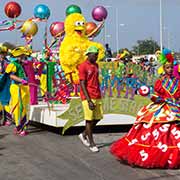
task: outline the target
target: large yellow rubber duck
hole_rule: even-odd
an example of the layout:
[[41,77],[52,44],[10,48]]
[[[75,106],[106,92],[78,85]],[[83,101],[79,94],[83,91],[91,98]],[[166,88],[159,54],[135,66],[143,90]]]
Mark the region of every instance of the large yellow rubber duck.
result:
[[75,13],[68,15],[66,19],[65,20],[65,35],[64,39],[61,44],[60,49],[60,61],[62,68],[64,71],[66,76],[72,83],[77,84],[79,83],[79,80],[77,66],[86,60],[85,52],[89,46],[96,46],[99,50],[98,60],[99,60],[103,59],[105,51],[103,45],[99,43],[91,41],[88,38],[86,34],[85,36],[86,26],[86,21],[83,15],[78,13]]

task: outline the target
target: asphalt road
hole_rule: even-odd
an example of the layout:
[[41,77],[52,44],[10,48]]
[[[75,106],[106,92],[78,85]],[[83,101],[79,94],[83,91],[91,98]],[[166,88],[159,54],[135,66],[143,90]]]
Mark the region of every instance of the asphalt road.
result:
[[176,180],[180,179],[180,170],[163,170],[155,169],[151,170],[132,167],[120,163],[119,161],[115,160],[109,152],[109,146],[112,142],[124,134],[122,133],[109,133],[110,129],[107,133],[101,133],[95,134],[95,139],[100,149],[100,153],[93,153],[87,148],[82,145],[76,134],[62,136],[56,133],[33,127],[29,127],[30,134],[25,137],[19,137],[12,134],[13,127],[0,127],[0,180]]

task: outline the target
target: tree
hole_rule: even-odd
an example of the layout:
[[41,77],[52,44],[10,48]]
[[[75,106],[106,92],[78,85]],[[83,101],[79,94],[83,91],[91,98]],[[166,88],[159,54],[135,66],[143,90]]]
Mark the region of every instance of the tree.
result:
[[160,49],[160,48],[157,42],[153,40],[152,41],[152,37],[151,39],[142,40],[138,40],[137,43],[137,45],[133,46],[133,50],[132,51],[137,55],[153,54],[158,50]]

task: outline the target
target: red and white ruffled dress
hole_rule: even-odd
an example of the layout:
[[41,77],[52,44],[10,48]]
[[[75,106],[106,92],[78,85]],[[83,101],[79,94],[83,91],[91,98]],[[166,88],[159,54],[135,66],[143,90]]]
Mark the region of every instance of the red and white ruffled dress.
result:
[[137,113],[137,117],[135,123],[127,134],[123,137],[112,144],[110,148],[110,152],[119,160],[123,161],[129,164],[146,168],[176,168],[180,167],[180,82],[175,78],[170,78],[166,76],[162,79],[156,81],[154,88],[157,96],[152,97],[153,102],[146,106],[142,107],[140,111]]

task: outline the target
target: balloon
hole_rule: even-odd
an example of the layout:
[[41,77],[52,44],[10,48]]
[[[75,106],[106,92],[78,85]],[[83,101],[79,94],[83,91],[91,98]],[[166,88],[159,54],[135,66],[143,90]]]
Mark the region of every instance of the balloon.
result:
[[5,6],[4,10],[6,15],[10,18],[14,18],[18,17],[21,13],[21,6],[16,2],[15,2],[11,1],[13,2],[8,2]]
[[43,4],[40,4],[38,5],[34,8],[34,16],[37,18],[44,19],[48,19],[50,15],[50,9],[48,8],[49,7]]
[[94,31],[97,27],[97,25],[93,22],[87,22],[86,25],[86,33],[87,35],[93,32],[93,29]]
[[166,55],[171,53],[171,50],[170,50],[166,48],[163,49],[163,54]]
[[93,9],[92,14],[92,18],[93,16],[94,20],[99,21],[104,21],[102,20],[106,19],[107,15],[108,14],[106,9],[102,6],[97,6]]
[[75,5],[71,5],[67,7],[66,12],[66,16],[67,16],[73,13],[80,13],[81,15],[82,12],[79,6]]
[[150,91],[149,87],[148,87],[144,85],[140,87],[138,91],[141,96],[147,96],[148,95]]
[[62,35],[61,33],[63,33],[64,29],[64,22],[53,22],[50,27],[50,32],[53,37],[57,37],[59,35],[57,34]]
[[36,23],[32,21],[28,20],[26,21],[25,21],[21,29],[21,31],[24,35],[29,36],[34,36],[38,31],[38,27]]

